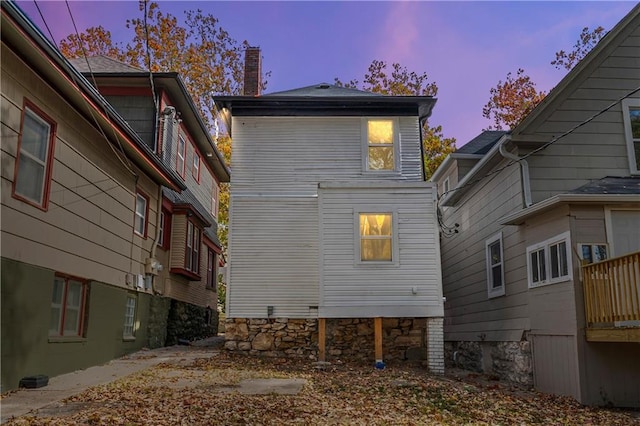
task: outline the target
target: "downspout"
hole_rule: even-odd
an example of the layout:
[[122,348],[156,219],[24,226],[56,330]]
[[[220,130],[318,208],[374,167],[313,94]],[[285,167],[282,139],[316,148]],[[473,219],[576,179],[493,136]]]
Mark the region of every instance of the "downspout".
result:
[[[161,269],[162,265],[155,259],[156,251],[158,245],[160,241],[160,225],[162,209],[162,199],[163,201],[162,185],[159,185],[158,190],[157,206],[156,217],[156,231],[154,240],[152,244],[150,255],[150,259],[148,259],[148,262],[151,266],[151,271],[153,276],[152,280],[152,290],[154,294],[162,294],[162,292],[158,291],[156,287],[156,278],[158,277],[158,273]],[[165,230],[166,233],[169,230]]]
[[521,168],[522,177],[523,183],[523,188],[525,208],[532,205],[530,183],[529,168],[528,164],[526,160],[515,155],[507,151],[505,147],[506,143],[510,141],[510,137],[506,137],[499,145],[499,151],[501,155],[505,158],[512,160],[519,163]]

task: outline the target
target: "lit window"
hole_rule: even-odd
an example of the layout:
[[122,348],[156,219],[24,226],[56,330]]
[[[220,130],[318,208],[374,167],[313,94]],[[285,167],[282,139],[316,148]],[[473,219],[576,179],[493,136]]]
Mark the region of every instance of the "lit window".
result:
[[192,174],[195,180],[198,182],[200,181],[200,156],[195,152],[194,151],[193,159]]
[[360,260],[364,262],[369,261],[393,261],[392,213],[359,213],[360,244]]
[[136,335],[134,333],[135,329],[134,325],[135,325],[136,299],[134,296],[127,296],[125,311],[123,338],[132,338]]
[[199,274],[200,258],[199,259],[201,230],[190,221],[187,221],[187,238],[186,242],[185,265],[186,270],[195,274]]
[[395,150],[394,141],[395,137],[394,120],[388,119],[368,119],[366,129],[367,139],[366,143],[367,147],[366,158],[367,156],[366,170],[375,171],[391,171],[395,170]]
[[77,279],[61,276],[56,276],[54,280],[51,309],[49,336],[75,337],[82,336],[84,319],[86,287],[86,283]]
[[505,294],[504,272],[504,266],[502,240],[502,233],[498,233],[486,241],[486,257],[488,296],[493,297],[501,296]]
[[179,175],[180,174],[183,178],[185,174],[185,167],[186,147],[186,143],[184,138],[181,134],[178,140],[178,144],[176,169]]
[[141,236],[146,237],[147,226],[148,210],[148,200],[146,196],[139,192],[136,195],[135,218],[134,231]]
[[568,250],[569,245],[569,234],[568,232],[561,235],[538,244],[531,246],[527,248],[527,261],[529,287],[534,287],[566,281],[572,279],[571,263],[570,254]]
[[46,209],[48,202],[48,192],[50,181],[55,129],[55,123],[43,113],[35,108],[25,105],[18,151],[15,166],[15,179],[13,187],[13,196],[41,208]]
[[623,120],[625,128],[625,135],[627,146],[627,150],[629,161],[630,171],[634,174],[640,174],[640,99],[626,99],[622,101]]

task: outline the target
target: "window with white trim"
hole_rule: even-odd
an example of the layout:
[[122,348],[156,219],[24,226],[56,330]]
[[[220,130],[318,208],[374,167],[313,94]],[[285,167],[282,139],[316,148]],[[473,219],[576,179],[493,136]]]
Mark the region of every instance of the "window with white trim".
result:
[[449,192],[450,188],[450,179],[448,176],[443,182],[441,195],[443,195]]
[[486,240],[486,258],[488,298],[501,296],[505,294],[504,267],[502,232],[499,233]]
[[78,279],[60,275],[56,275],[54,280],[51,306],[49,336],[58,337],[81,337],[83,334],[86,292],[86,282]]
[[145,195],[140,192],[136,193],[135,217],[134,232],[145,238],[146,236],[148,217],[148,199]]
[[135,337],[135,324],[136,302],[136,296],[128,295],[126,300],[124,321],[123,338],[128,338],[130,339]]
[[594,244],[590,243],[577,243],[577,250],[578,254],[583,264],[588,264],[600,262],[608,258],[608,248],[606,243],[598,243]]
[[15,163],[15,177],[12,190],[13,196],[41,208],[46,209],[48,201],[48,192],[50,181],[54,139],[56,124],[42,112],[25,104],[23,115],[21,131],[17,156]]
[[364,169],[368,171],[393,171],[397,169],[397,153],[398,147],[397,124],[397,120],[389,118],[371,118],[365,120],[364,126],[365,142],[365,151],[364,155],[365,159]]
[[572,279],[571,256],[570,250],[569,231],[560,235],[527,248],[527,259],[528,281],[530,288],[571,280]]
[[360,211],[356,213],[357,227],[356,262],[363,264],[367,263],[376,264],[397,264],[398,250],[397,234],[395,216],[393,212]]
[[623,119],[630,170],[632,174],[640,174],[640,99],[627,98],[623,100],[621,104],[622,105]]

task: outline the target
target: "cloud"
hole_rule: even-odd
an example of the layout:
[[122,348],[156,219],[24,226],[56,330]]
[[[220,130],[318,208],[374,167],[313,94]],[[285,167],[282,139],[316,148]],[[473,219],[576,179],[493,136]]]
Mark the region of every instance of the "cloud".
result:
[[376,52],[376,57],[389,61],[403,63],[411,59],[415,56],[420,33],[418,20],[420,16],[419,10],[420,3],[416,2],[401,1],[389,3],[389,10],[381,32],[382,39],[378,41]]

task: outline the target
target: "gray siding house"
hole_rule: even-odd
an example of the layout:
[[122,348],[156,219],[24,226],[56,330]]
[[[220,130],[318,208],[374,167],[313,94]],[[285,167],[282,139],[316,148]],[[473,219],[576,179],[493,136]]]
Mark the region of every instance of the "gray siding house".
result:
[[420,128],[422,120],[430,115],[435,100],[430,97],[393,97],[322,84],[289,91],[259,96],[218,97],[215,101],[231,132],[233,143],[233,175],[231,183],[226,349],[273,355],[316,356],[321,360],[357,357],[372,361],[412,358],[427,359],[431,371],[442,372],[442,296],[439,246],[435,203],[435,185],[423,180]]
[[[220,184],[229,181],[230,173],[191,97],[180,75],[174,72],[150,73],[104,56],[95,57],[70,59],[71,63],[94,83],[97,89],[122,116],[143,140],[146,145],[167,167],[175,172],[187,188],[182,191],[175,191],[168,187],[162,188],[162,193],[154,194],[158,204],[154,207],[160,214],[161,226],[153,233],[147,232],[144,237],[154,242],[154,257],[162,267],[153,268],[153,292],[159,297],[154,300],[156,312],[168,312],[164,321],[170,331],[165,337],[161,335],[149,344],[153,347],[176,343],[178,339],[194,339],[217,333],[218,318],[217,305],[217,283],[218,267],[223,248],[217,236],[217,224]],[[149,81],[151,77],[154,83],[152,88]],[[149,195],[141,192],[142,198]]]
[[572,396],[582,403],[636,407],[640,406],[640,164],[640,6],[636,5],[518,126],[508,133],[485,132],[445,160],[431,180],[438,183],[443,224],[442,253],[445,306],[445,342],[447,363],[534,386],[540,391]]

